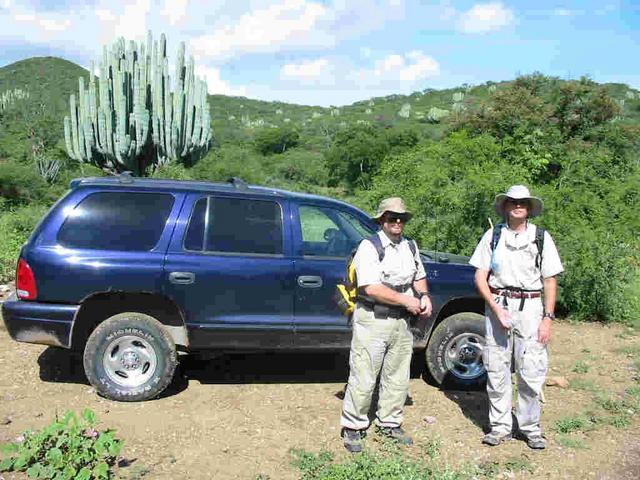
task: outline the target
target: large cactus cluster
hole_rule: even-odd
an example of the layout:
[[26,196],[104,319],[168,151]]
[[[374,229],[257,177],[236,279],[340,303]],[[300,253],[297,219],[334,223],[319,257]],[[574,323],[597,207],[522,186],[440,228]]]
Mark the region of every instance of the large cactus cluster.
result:
[[29,92],[25,90],[18,88],[13,89],[5,91],[0,94],[0,110],[4,110],[15,103],[16,101],[25,99],[29,97]]
[[87,89],[83,77],[79,78],[79,90],[77,100],[75,94],[70,96],[70,115],[64,118],[65,143],[69,156],[77,161],[90,162],[112,172],[130,171],[138,175],[145,175],[148,167],[160,165],[170,161],[192,162],[208,150],[212,134],[206,81],[195,78],[193,56],[184,65],[185,43],[180,44],[175,65],[174,92],[171,88],[165,36],[161,35],[160,42],[154,41],[149,31],[146,42],[127,42],[122,38],[104,48],[97,81],[92,64]]

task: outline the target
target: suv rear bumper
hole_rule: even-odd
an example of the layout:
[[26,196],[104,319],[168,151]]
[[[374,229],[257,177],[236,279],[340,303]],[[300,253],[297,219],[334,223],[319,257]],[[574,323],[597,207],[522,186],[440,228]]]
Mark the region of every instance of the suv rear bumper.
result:
[[15,293],[2,304],[2,317],[10,335],[15,341],[48,345],[59,347],[70,348],[72,328],[75,316],[80,306],[78,305],[42,303],[18,300]]

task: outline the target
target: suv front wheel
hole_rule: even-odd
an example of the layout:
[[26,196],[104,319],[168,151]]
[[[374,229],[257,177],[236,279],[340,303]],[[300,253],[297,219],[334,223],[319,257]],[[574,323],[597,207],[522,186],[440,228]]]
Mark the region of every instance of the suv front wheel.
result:
[[485,321],[483,316],[473,312],[462,312],[446,318],[435,329],[430,339],[425,353],[428,370],[436,383],[449,386],[467,387],[482,383],[486,377],[486,371],[482,359],[482,353],[485,341]]
[[84,367],[87,378],[101,395],[110,399],[120,401],[140,401],[153,398],[160,394],[172,381],[177,364],[176,348],[173,340],[159,321],[148,315],[136,312],[126,312],[112,316],[100,324],[91,334],[84,349]]

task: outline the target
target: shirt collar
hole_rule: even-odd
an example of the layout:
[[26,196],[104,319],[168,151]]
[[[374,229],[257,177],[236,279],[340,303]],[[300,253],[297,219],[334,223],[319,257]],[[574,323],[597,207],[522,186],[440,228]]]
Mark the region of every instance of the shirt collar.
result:
[[398,244],[394,244],[392,241],[386,234],[383,230],[378,230],[378,234],[381,240],[382,247],[385,248],[390,245],[397,245],[401,244],[404,240],[404,237],[401,236],[400,241]]

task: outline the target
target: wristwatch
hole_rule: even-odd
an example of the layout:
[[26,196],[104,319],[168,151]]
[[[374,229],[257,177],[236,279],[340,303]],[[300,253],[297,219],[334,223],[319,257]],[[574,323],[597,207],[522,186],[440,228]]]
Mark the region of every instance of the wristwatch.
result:
[[430,296],[429,292],[425,292],[427,291],[423,292],[417,292],[417,294],[420,299],[425,296],[430,297]]
[[543,318],[547,317],[551,319],[551,320],[555,320],[556,317],[555,317],[554,313],[549,312],[545,312],[543,316]]

